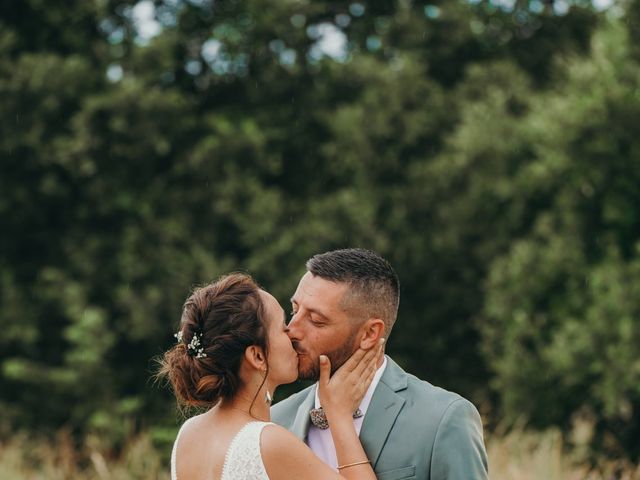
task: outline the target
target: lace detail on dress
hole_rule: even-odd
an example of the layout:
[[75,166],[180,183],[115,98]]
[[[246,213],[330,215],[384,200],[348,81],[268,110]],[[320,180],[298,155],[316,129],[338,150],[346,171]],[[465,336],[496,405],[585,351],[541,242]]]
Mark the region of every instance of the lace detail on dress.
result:
[[[268,425],[274,425],[270,422],[250,422],[243,426],[233,439],[226,453],[221,480],[269,480],[262,459],[260,449],[260,436],[263,428]],[[184,426],[179,431],[173,446],[171,458],[171,480],[177,480],[176,465],[176,454],[178,441]]]
[[179,434],[174,442],[171,455],[171,480],[177,480],[176,465],[176,457],[177,439],[179,438]]
[[221,480],[269,480],[261,456],[260,447],[260,438],[263,427],[273,424],[269,422],[250,422],[243,427],[236,435],[232,441],[226,453]]

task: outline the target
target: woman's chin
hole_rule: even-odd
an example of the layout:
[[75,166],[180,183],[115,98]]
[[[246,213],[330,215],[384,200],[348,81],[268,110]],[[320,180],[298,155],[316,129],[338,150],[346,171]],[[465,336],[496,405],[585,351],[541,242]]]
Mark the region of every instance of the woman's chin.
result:
[[296,371],[291,373],[285,377],[283,377],[281,383],[280,381],[279,385],[289,384],[292,383],[296,381],[298,377],[298,373],[296,368]]

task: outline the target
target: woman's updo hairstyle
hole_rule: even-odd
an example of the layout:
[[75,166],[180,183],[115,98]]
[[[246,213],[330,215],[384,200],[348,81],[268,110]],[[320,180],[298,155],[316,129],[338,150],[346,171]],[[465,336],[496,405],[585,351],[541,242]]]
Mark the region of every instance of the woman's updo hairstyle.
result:
[[[187,406],[210,407],[235,395],[240,385],[239,371],[241,360],[247,347],[254,345],[260,346],[267,356],[267,330],[264,307],[259,293],[260,289],[253,279],[246,274],[234,273],[223,277],[211,284],[196,289],[184,304],[178,337],[178,344],[165,353],[160,363],[160,376],[166,376],[171,384],[179,402]],[[196,335],[204,354],[196,355],[188,346]]]

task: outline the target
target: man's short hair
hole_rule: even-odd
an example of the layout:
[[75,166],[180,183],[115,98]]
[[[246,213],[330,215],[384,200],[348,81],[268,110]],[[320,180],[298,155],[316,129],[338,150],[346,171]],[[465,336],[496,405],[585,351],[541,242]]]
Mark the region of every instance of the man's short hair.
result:
[[373,251],[356,248],[351,248],[331,251],[313,256],[306,262],[306,267],[309,272],[326,280],[338,283],[346,283],[349,287],[342,301],[343,308],[354,318],[364,320],[368,318],[380,318],[385,324],[385,335],[389,335],[397,316],[399,301],[399,279],[389,262]]

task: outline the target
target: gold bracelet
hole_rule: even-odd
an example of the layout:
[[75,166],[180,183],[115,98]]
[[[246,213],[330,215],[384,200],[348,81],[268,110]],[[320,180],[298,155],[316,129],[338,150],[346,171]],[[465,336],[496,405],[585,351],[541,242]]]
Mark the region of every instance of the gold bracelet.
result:
[[364,460],[362,461],[356,462],[340,466],[337,467],[338,470],[344,469],[345,468],[354,466],[359,465],[370,463],[370,461],[368,460]]

